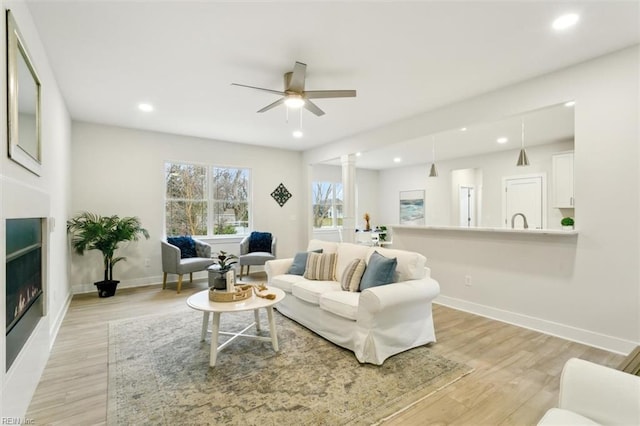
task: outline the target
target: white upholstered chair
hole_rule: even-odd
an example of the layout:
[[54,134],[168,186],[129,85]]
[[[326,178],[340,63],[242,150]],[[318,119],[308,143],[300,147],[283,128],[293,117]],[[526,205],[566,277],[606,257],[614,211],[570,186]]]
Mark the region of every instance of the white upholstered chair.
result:
[[640,425],[640,377],[611,368],[575,358],[571,358],[565,363],[560,382],[560,390],[558,407],[549,409],[540,421],[538,425],[609,425]]

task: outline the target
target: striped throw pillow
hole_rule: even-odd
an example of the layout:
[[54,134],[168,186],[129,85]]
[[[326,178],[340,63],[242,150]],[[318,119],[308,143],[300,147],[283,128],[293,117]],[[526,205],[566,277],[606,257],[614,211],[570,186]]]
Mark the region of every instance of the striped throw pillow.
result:
[[311,280],[318,280],[335,281],[335,273],[337,257],[335,253],[318,253],[310,252],[308,255],[304,274],[304,278]]
[[342,274],[341,282],[341,286],[342,290],[352,292],[358,291],[361,279],[364,273],[366,266],[366,262],[362,259],[355,259],[349,263],[345,269]]

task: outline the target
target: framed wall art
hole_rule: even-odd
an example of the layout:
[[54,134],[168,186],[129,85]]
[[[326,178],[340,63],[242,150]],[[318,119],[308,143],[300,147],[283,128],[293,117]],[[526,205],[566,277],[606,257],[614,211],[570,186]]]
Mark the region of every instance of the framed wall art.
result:
[[399,223],[406,225],[425,225],[425,209],[424,205],[425,197],[425,190],[413,190],[411,191],[400,191],[399,196]]

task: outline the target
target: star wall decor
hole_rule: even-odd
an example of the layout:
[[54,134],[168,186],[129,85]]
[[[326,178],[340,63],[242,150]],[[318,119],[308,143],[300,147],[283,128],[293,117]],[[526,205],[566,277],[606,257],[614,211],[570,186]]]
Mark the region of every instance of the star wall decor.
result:
[[278,187],[271,193],[271,195],[280,206],[281,207],[293,196],[281,182]]

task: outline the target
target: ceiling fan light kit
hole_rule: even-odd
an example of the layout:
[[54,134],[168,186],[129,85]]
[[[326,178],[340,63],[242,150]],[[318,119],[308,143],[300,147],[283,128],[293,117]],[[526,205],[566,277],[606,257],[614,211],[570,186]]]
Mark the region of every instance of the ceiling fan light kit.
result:
[[281,98],[257,111],[259,113],[265,112],[278,106],[284,103],[288,108],[299,108],[303,107],[317,116],[321,116],[326,113],[309,99],[331,98],[356,97],[356,90],[331,90],[305,91],[306,68],[306,64],[299,62],[295,62],[293,71],[284,74],[284,91],[280,91],[236,83],[232,83],[232,85],[249,88],[279,95]]
[[284,102],[286,106],[293,109],[297,109],[305,105],[305,101],[300,94],[288,94],[285,98]]

